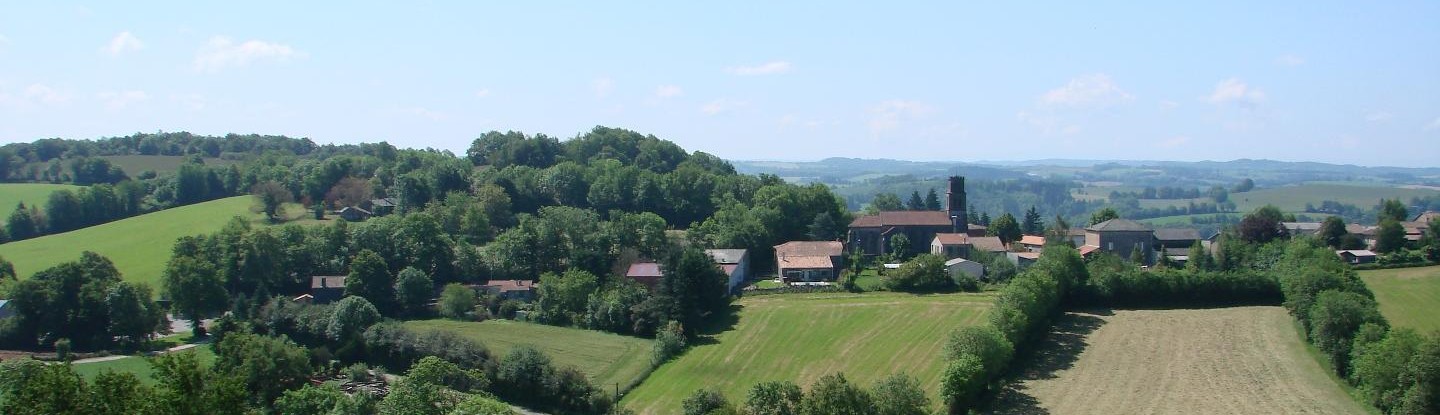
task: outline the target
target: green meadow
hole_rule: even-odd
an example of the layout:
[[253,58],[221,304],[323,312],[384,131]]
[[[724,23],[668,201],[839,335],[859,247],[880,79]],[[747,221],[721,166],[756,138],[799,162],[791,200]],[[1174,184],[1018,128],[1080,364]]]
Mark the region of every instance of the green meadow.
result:
[[15,183],[2,183],[0,187],[0,215],[8,216],[21,201],[28,206],[37,206],[43,210],[48,201],[49,196],[52,192],[63,189],[78,190],[81,186],[62,184]]
[[1440,331],[1440,266],[1359,271],[1359,275],[1374,294],[1384,317],[1395,327],[1408,327],[1422,333]]
[[449,331],[484,343],[495,355],[503,358],[511,349],[526,343],[548,354],[557,367],[574,366],[587,375],[596,385],[609,391],[619,388],[625,388],[644,378],[649,367],[653,340],[631,337],[597,331],[544,325],[506,320],[489,320],[481,322],[438,320],[406,321],[405,327],[417,330],[436,330]]

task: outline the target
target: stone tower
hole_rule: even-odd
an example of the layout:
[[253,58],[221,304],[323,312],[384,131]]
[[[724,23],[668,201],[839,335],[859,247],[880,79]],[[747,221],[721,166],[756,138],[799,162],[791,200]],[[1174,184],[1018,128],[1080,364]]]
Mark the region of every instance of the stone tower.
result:
[[967,206],[966,195],[964,185],[964,178],[960,176],[951,176],[948,181],[948,185],[946,203],[946,211],[951,220],[954,233],[968,233]]

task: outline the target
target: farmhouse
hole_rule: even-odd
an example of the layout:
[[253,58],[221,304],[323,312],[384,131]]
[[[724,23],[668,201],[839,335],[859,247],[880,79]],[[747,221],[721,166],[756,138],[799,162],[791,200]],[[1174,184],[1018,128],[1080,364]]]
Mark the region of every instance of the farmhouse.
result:
[[1375,262],[1377,257],[1374,252],[1367,250],[1340,250],[1335,252],[1347,263],[1352,264],[1363,264]]
[[657,286],[663,276],[659,264],[655,262],[638,262],[630,265],[625,274],[626,278],[634,280],[652,290]]
[[312,276],[311,293],[313,304],[327,304],[338,300],[344,296],[346,276]]
[[1088,251],[1082,248],[1082,255],[1097,250],[1111,253],[1126,259],[1130,258],[1133,251],[1138,249],[1144,257],[1142,262],[1147,265],[1152,263],[1153,259],[1152,251],[1155,245],[1154,230],[1148,225],[1133,220],[1121,219],[1111,219],[1086,228],[1086,246],[1097,247]]
[[704,252],[711,257],[721,268],[727,276],[727,289],[732,293],[736,292],[749,277],[749,258],[745,249],[708,249]]
[[975,250],[994,253],[1003,253],[1009,250],[1008,249],[998,236],[982,236],[978,237],[970,237],[969,240],[973,249]]
[[835,241],[792,241],[774,247],[777,264],[777,273],[783,280],[792,282],[797,281],[811,282],[816,281],[831,281],[835,280],[843,266],[843,244]]
[[982,264],[962,258],[954,258],[945,262],[946,269],[953,278],[962,274],[962,273],[978,280],[984,278],[984,267]]
[[970,227],[966,222],[967,217],[964,184],[964,178],[957,176],[953,176],[949,178],[946,201],[946,211],[886,211],[873,215],[862,216],[854,220],[850,225],[848,240],[851,245],[857,247],[866,255],[879,255],[887,253],[891,239],[896,235],[905,235],[911,244],[909,254],[924,252],[925,248],[923,244],[934,239],[935,235],[941,233],[970,233]]
[[535,298],[535,291],[536,285],[533,281],[525,280],[492,280],[478,287],[497,298],[529,302]]
[[1281,224],[1291,236],[1311,236],[1318,233],[1322,225],[1320,222],[1281,222]]
[[1043,249],[1046,242],[1045,238],[1042,236],[1028,235],[1024,235],[1017,243],[1028,252],[1039,252]]
[[365,220],[374,214],[370,211],[354,206],[347,206],[335,212],[338,215],[343,219],[352,222]]
[[935,235],[930,245],[932,254],[942,256],[948,259],[969,257],[972,245],[970,244],[968,235],[963,233],[940,233]]

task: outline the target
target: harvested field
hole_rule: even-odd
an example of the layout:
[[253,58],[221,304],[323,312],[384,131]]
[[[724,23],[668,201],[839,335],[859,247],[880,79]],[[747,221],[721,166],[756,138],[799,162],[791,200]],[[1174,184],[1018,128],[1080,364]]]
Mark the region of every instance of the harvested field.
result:
[[1264,306],[1185,310],[1122,310],[1067,313],[1058,323],[1037,354],[1030,357],[1020,373],[996,400],[994,413],[1011,414],[1361,414],[1366,413],[1308,353],[1292,321],[1283,308]]

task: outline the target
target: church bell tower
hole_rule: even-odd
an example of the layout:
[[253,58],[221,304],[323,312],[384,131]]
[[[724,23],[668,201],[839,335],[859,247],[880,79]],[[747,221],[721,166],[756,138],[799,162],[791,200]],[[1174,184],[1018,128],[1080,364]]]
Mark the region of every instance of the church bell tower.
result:
[[946,194],[946,210],[952,224],[953,232],[958,233],[968,233],[967,207],[966,196],[964,185],[964,178],[960,176],[951,176],[948,181],[948,188]]

